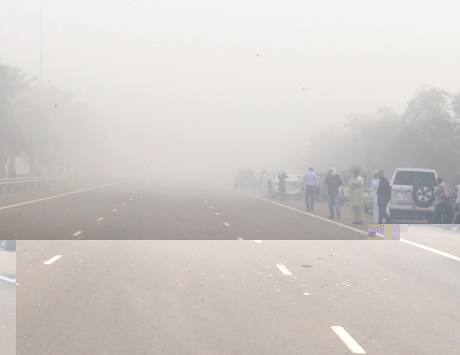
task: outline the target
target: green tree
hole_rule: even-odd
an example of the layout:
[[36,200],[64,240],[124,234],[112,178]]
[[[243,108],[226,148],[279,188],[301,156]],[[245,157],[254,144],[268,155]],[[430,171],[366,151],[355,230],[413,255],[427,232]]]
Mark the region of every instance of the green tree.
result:
[[401,152],[409,152],[415,166],[433,168],[449,182],[454,183],[457,178],[457,170],[459,162],[459,153],[458,120],[455,111],[457,103],[455,96],[443,90],[426,86],[418,92],[416,96],[409,101],[407,108],[403,116],[406,126],[401,136],[401,141],[404,139],[406,149]]

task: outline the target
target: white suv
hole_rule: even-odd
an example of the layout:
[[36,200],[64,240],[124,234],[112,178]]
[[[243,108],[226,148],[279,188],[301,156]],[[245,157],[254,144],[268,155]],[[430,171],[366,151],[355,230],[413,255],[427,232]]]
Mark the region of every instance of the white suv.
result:
[[433,201],[434,203],[434,191],[437,184],[437,175],[435,170],[431,169],[405,168],[397,168],[394,173],[390,181],[391,189],[391,200],[389,204],[390,215],[392,220],[405,219],[425,219],[430,220],[434,211]]

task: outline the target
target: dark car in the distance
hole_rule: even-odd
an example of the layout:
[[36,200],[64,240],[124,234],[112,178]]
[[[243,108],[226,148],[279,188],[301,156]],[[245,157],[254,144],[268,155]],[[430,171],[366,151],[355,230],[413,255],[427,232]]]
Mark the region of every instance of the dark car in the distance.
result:
[[256,175],[253,169],[249,168],[240,168],[234,179],[234,187],[235,189],[242,188],[249,188],[255,190],[258,188],[258,184],[257,180]]

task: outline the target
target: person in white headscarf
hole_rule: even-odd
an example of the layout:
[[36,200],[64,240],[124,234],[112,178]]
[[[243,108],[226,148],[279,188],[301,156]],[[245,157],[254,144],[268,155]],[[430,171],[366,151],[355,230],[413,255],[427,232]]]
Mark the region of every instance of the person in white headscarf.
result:
[[263,170],[260,181],[260,187],[259,185],[260,193],[260,194],[262,198],[269,198],[269,178],[267,173],[266,170]]
[[374,170],[373,177],[371,186],[371,190],[373,198],[373,223],[377,224],[379,219],[378,202],[377,195],[377,191],[380,179],[379,176],[379,172]]
[[353,173],[353,178],[349,181],[350,197],[350,206],[351,208],[353,221],[352,224],[362,224],[362,212],[364,205],[363,191],[364,179],[360,175],[359,171],[355,170]]

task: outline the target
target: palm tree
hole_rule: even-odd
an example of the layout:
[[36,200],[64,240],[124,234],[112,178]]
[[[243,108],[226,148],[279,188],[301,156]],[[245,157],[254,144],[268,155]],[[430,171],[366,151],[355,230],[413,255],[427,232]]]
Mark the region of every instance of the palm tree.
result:
[[15,168],[15,162],[16,158],[21,152],[24,147],[24,139],[21,127],[18,121],[16,109],[22,103],[22,94],[29,88],[30,82],[35,79],[28,79],[26,75],[22,73],[20,69],[4,65],[0,65],[0,178],[9,177],[13,177],[16,175]]

